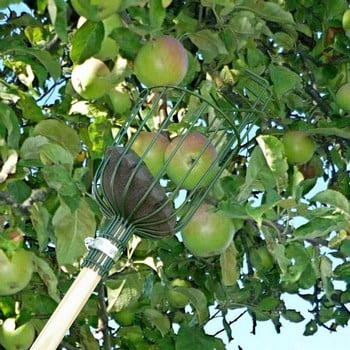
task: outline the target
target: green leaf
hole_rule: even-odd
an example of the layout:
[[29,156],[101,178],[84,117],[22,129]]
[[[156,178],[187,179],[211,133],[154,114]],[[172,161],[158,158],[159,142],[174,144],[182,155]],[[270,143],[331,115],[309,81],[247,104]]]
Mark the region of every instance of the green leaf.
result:
[[319,266],[321,278],[323,285],[323,287],[329,300],[332,300],[333,288],[331,282],[330,284],[330,279],[333,275],[333,268],[332,261],[326,256],[323,255],[320,257]]
[[337,191],[329,189],[327,189],[315,195],[311,200],[312,201],[330,205],[331,207],[340,212],[344,212],[345,213],[350,214],[350,205],[348,199],[341,193]]
[[320,135],[331,136],[335,136],[346,139],[350,140],[350,129],[345,127],[341,129],[340,128],[330,127],[328,128],[318,128],[307,130],[307,133],[311,135]]
[[48,0],[48,6],[47,6],[49,14],[51,21],[54,25],[55,31],[60,39],[64,42],[68,42],[67,25],[67,9],[68,7],[66,1],[62,0]]
[[48,51],[31,48],[26,47],[18,45],[18,43],[14,41],[14,42],[6,45],[0,46],[0,50],[5,54],[20,55],[29,55],[35,57],[41,64],[46,70],[49,74],[54,80],[58,80],[61,76],[61,65],[53,57]]
[[247,169],[245,183],[241,186],[239,195],[238,196],[238,201],[243,201],[247,200],[250,196],[252,190],[262,191],[268,189],[274,188],[276,183],[274,175],[269,167],[266,162],[266,160],[259,146],[254,148]]
[[166,11],[164,7],[163,8],[162,0],[150,0],[149,3],[149,14],[150,18],[151,26],[155,28],[160,28],[162,25],[166,16]]
[[18,102],[18,105],[21,109],[24,117],[28,120],[37,122],[43,119],[44,119],[42,108],[38,106],[36,102],[32,96],[27,93],[23,93],[22,91],[19,91],[18,94],[20,98]]
[[197,46],[200,52],[203,56],[205,62],[210,62],[219,55],[224,55],[229,54],[225,46],[218,33],[205,28],[204,30],[198,31],[194,33],[189,35],[190,40]]
[[106,282],[108,298],[108,304],[107,311],[109,312],[113,311],[117,312],[131,305],[135,304],[142,294],[144,286],[146,272],[143,273],[136,271],[132,273],[119,274],[116,278],[108,280]]
[[187,296],[190,302],[194,308],[196,312],[197,320],[199,324],[203,324],[208,320],[209,316],[209,312],[207,304],[207,299],[205,295],[200,289],[184,287],[176,287],[176,290]]
[[169,319],[166,315],[155,309],[151,308],[146,308],[143,312],[144,315],[149,322],[156,328],[157,328],[163,337],[169,332],[170,328],[170,324]]
[[49,243],[49,238],[53,237],[53,229],[51,225],[51,216],[49,212],[45,206],[41,203],[37,202],[32,205],[30,209],[30,218],[34,229],[36,233],[36,239],[38,240],[39,246],[40,251],[44,251],[47,247],[48,241]]
[[17,4],[22,2],[22,0],[0,0],[0,9],[3,9],[7,7],[12,4]]
[[288,168],[288,164],[284,152],[284,148],[282,142],[276,137],[272,135],[259,135],[256,139],[263,153],[267,163],[275,178],[277,187],[281,192],[288,184],[288,173],[287,175]]
[[69,207],[73,212],[79,207],[80,201],[80,191],[77,185],[73,180],[70,171],[64,166],[60,164],[55,165],[47,165],[42,168],[42,172],[43,176],[49,187],[56,190],[60,196],[60,197]]
[[265,297],[258,303],[256,307],[259,309],[264,312],[268,311],[272,311],[276,309],[280,303],[280,300],[276,298],[271,296],[266,296],[268,297]]
[[254,3],[254,5],[250,7],[251,6],[243,7],[246,9],[247,7],[254,13],[258,16],[268,21],[284,24],[294,24],[294,19],[290,12],[285,10],[279,5],[275,3],[266,1],[263,2],[259,1],[258,3]]
[[140,36],[133,31],[128,28],[120,27],[121,28],[116,28],[110,33],[109,37],[113,38],[118,43],[122,56],[128,59],[134,59],[142,45]]
[[38,135],[40,136],[29,137],[24,140],[22,146],[20,150],[20,155],[22,159],[27,160],[35,159],[39,159],[39,151],[40,149],[43,145],[48,143],[49,141],[46,137],[42,136]]
[[237,281],[240,276],[239,271],[239,269],[237,263],[237,256],[238,252],[234,244],[234,242],[232,242],[229,247],[225,250],[225,252],[220,255],[220,265],[221,269],[222,281],[223,285],[227,286],[234,285]]
[[305,319],[300,312],[290,309],[288,309],[282,312],[282,316],[287,320],[291,322],[293,322],[297,323],[301,322]]
[[19,146],[20,134],[19,122],[16,115],[12,109],[8,106],[5,104],[0,102],[0,128],[4,127],[6,130],[7,136],[6,138],[8,146],[12,149],[18,149]]
[[315,334],[317,332],[318,328],[317,324],[315,320],[311,320],[306,324],[305,329],[303,335],[305,336],[309,336]]
[[60,296],[58,289],[58,280],[54,272],[47,262],[47,261],[41,258],[34,254],[33,255],[33,259],[36,272],[37,272],[47,288],[49,296],[55,301],[59,303],[61,299]]
[[33,131],[33,136],[41,135],[44,136],[52,142],[60,145],[64,148],[71,153],[72,157],[75,158],[81,150],[80,139],[76,131],[61,121],[53,119],[47,119],[38,123],[35,127]]
[[75,33],[72,39],[72,48],[70,54],[72,61],[77,65],[83,62],[90,57],[99,52],[104,36],[104,27],[102,22],[98,22],[86,21]]
[[312,239],[326,236],[334,230],[339,229],[339,220],[336,216],[332,218],[316,218],[312,219],[307,223],[298,227],[293,233],[295,238],[290,240],[298,239],[302,239],[303,240],[308,239]]
[[58,263],[61,265],[71,265],[73,264],[86,253],[85,238],[90,237],[94,237],[96,228],[95,216],[88,204],[86,200],[82,197],[79,207],[73,213],[71,210],[66,204],[62,203],[61,204],[56,211],[52,219],[52,223],[56,239],[56,252]]
[[270,76],[276,93],[279,99],[283,97],[283,96],[287,94],[291,91],[299,87],[302,81],[301,77],[297,74],[288,68],[283,66],[278,66],[270,63],[269,68]]
[[55,164],[60,164],[65,165],[65,166],[70,173],[72,170],[74,160],[71,154],[68,150],[57,144],[49,143],[44,143],[40,148],[39,152],[42,163],[46,165]]
[[221,340],[212,336],[205,334],[202,328],[194,327],[190,327],[186,324],[182,324],[177,337],[176,336],[175,350],[224,350],[225,346]]

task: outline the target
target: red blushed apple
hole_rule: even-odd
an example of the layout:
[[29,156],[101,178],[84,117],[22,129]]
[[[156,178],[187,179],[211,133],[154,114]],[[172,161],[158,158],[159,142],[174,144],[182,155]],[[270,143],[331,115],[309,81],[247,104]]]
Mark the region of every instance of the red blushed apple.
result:
[[[165,151],[170,143],[168,139],[165,135],[161,134],[158,135],[156,131],[149,132],[145,131],[141,131],[137,136],[135,140],[131,146],[131,148],[139,157],[143,157],[142,159],[153,176],[158,175],[162,169],[164,165],[164,157]],[[147,148],[153,143],[150,149]]]
[[213,206],[204,202],[197,210],[187,224],[186,224],[181,233],[184,246],[194,255],[200,257],[208,257],[218,255],[224,252],[232,241],[235,230],[232,220],[221,213]]
[[167,175],[176,185],[180,185],[182,188],[191,190],[197,186],[200,188],[207,186],[212,180],[218,170],[217,159],[217,152],[213,144],[209,142],[208,138],[204,135],[198,132],[193,132],[184,136],[180,135],[173,139],[165,151],[165,161],[169,161],[166,168]]
[[85,99],[97,99],[103,96],[110,90],[111,86],[111,74],[107,66],[101,60],[91,57],[85,61],[81,64],[74,67],[72,71],[71,79],[72,85],[75,91]]
[[134,69],[136,76],[140,82],[149,87],[161,85],[177,85],[183,81],[188,69],[188,57],[186,51],[180,41],[170,36],[160,36],[147,43],[141,48],[136,57],[134,64]]

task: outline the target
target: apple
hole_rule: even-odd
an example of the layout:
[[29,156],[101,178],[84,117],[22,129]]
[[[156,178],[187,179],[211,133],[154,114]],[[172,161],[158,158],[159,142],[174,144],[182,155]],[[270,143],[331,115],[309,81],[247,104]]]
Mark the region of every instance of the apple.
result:
[[266,247],[267,246],[260,246],[256,247],[252,247],[250,250],[250,260],[253,266],[258,270],[267,271],[273,268],[274,266],[274,262],[273,258],[271,254]]
[[[157,135],[157,131],[153,131],[149,132],[145,131],[141,131],[137,136],[134,142],[132,143],[131,148],[140,158],[144,156],[143,160],[147,167],[150,171],[153,176],[157,176],[160,172],[164,166],[164,162],[165,152],[170,142],[166,136],[162,134]],[[154,143],[148,151],[147,149],[154,140]]]
[[12,252],[12,256],[8,256],[1,248],[0,251],[0,295],[11,295],[16,293],[20,291],[26,287],[29,283],[32,277],[34,266],[31,253],[21,248]]
[[347,36],[350,37],[350,10],[349,8],[343,13],[342,22],[342,26]]
[[[165,161],[169,161],[166,167],[168,177],[177,185],[179,184],[183,189],[194,189],[196,186],[203,187],[207,186],[212,180],[218,170],[217,159],[217,152],[213,144],[209,142],[208,138],[204,135],[198,132],[192,132],[183,136],[179,135],[172,140],[165,151]],[[214,166],[209,170],[212,165]]]
[[113,87],[109,93],[108,91],[108,96],[110,104],[115,114],[123,115],[129,112],[131,108],[132,104],[128,91],[120,84],[118,85]]
[[72,0],[71,2],[72,6],[77,13],[79,15],[96,22],[104,19],[110,16],[114,13],[117,12],[123,0]]
[[335,98],[335,100],[338,106],[345,111],[349,112],[350,110],[350,83],[346,83],[340,87],[336,93]]
[[132,306],[133,307],[126,307],[119,311],[114,313],[114,318],[117,323],[121,326],[130,326],[134,323],[136,310],[136,307]]
[[35,331],[34,327],[30,321],[21,325],[17,328],[15,318],[7,318],[0,327],[0,344],[7,350],[27,350],[30,346],[34,340],[35,336]]
[[225,251],[232,241],[235,231],[233,223],[231,219],[225,216],[212,205],[203,202],[189,221],[184,227],[181,233],[184,246],[194,255],[200,257],[209,257],[219,255]]
[[313,140],[308,135],[301,131],[287,131],[284,135],[282,139],[283,147],[284,145],[285,154],[289,163],[294,164],[303,164],[308,162],[312,158],[315,151],[316,146]]
[[189,304],[189,299],[185,294],[181,292],[181,288],[186,288],[190,287],[190,283],[188,281],[177,278],[171,282],[170,287],[167,291],[167,298],[168,300],[170,305],[174,308],[183,308],[187,305]]
[[139,81],[149,87],[161,85],[177,85],[181,83],[187,73],[188,67],[188,57],[185,49],[180,41],[170,36],[162,35],[146,43],[139,51],[135,59],[134,66],[134,71]]
[[110,71],[103,61],[92,57],[80,64],[75,66],[72,71],[71,78],[72,85],[75,91],[85,99],[97,99],[101,97],[107,93],[111,88],[111,80]]

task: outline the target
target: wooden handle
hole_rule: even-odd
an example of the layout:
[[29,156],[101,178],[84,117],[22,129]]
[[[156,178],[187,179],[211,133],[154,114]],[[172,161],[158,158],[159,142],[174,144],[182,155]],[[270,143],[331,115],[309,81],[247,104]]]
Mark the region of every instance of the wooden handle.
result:
[[79,274],[64,297],[35,341],[30,349],[31,350],[56,350],[65,335],[74,321],[77,317],[101,279],[101,276],[95,271],[89,268],[84,267]]

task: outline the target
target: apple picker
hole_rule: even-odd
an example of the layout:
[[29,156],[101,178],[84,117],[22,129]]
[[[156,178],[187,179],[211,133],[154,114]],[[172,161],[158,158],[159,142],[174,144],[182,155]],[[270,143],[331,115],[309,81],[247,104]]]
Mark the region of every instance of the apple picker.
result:
[[[96,200],[103,214],[103,221],[94,238],[89,238],[86,242],[89,251],[83,261],[81,271],[33,344],[30,350],[55,350],[100,281],[107,276],[110,269],[114,263],[122,254],[125,246],[134,233],[142,237],[160,238],[174,234],[182,229],[190,219],[203,201],[207,198],[215,182],[240,150],[241,140],[252,137],[250,132],[255,120],[267,105],[271,96],[266,81],[247,71],[246,78],[254,81],[255,92],[245,91],[245,98],[254,98],[250,108],[242,110],[226,101],[224,96],[217,95],[217,100],[230,108],[221,110],[215,100],[209,101],[198,94],[179,87],[164,87],[142,90],[130,114],[120,129],[112,145],[107,148],[105,155],[95,174],[92,189]],[[197,131],[206,136],[207,141],[184,175],[176,183],[167,176],[167,167],[189,134]],[[172,149],[159,173],[153,176],[145,164],[144,160],[157,138],[165,134],[177,136],[176,146]],[[161,111],[165,116],[152,141],[139,158],[132,150],[132,146],[141,131],[149,131],[160,112],[160,106],[166,106],[166,110]],[[207,168],[190,191],[183,186],[206,149],[214,146],[217,151],[217,157]],[[187,109],[189,99],[193,101],[191,110]]]

